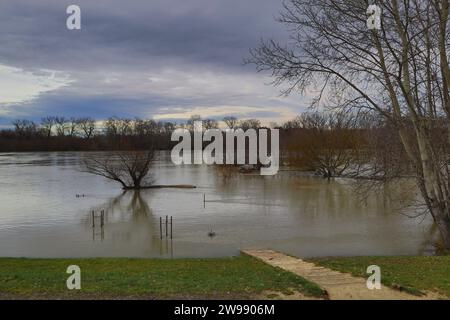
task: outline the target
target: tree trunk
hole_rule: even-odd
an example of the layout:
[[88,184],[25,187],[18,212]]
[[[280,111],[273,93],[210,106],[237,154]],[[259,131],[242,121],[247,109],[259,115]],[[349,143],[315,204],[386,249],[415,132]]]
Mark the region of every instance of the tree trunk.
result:
[[418,127],[416,133],[422,167],[423,184],[423,188],[421,188],[422,195],[437,225],[441,235],[445,248],[450,250],[450,221],[446,196],[443,190],[446,188],[440,183],[445,183],[444,177],[439,177],[439,172],[433,165],[434,162],[432,156],[432,152],[427,144],[428,143],[426,135],[423,128],[420,123],[415,125]]
[[450,250],[450,223],[449,212],[444,212],[446,211],[438,208],[433,213],[433,214],[435,222],[440,232],[442,239],[443,245],[446,250]]

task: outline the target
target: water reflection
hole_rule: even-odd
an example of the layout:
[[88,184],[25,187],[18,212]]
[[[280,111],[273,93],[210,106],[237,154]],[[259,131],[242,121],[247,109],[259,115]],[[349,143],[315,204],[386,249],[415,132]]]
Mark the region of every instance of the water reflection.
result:
[[[357,196],[358,192],[347,180],[328,181],[306,176],[294,171],[282,171],[275,177],[237,174],[228,167],[219,172],[217,168],[205,166],[174,166],[170,160],[170,154],[161,154],[153,169],[157,184],[193,184],[199,188],[190,190],[164,189],[122,193],[117,185],[101,178],[80,172],[78,166],[82,153],[30,153],[26,154],[0,154],[0,256],[57,257],[212,257],[237,255],[240,248],[270,248],[301,256],[378,255],[401,255],[430,253],[435,232],[429,218],[410,219],[403,214],[415,213],[412,207],[403,212],[400,208],[409,203],[414,204],[416,195],[409,186],[388,186],[364,199]],[[160,217],[174,216],[173,242],[166,238],[160,239]],[[104,210],[103,234],[92,228],[92,211],[99,214]],[[215,237],[208,236],[213,230]],[[76,194],[87,195],[78,198]]]
[[165,234],[163,229],[161,234],[160,217],[155,217],[149,203],[152,195],[151,191],[146,191],[126,191],[117,196],[110,199],[102,205],[91,207],[88,214],[83,220],[84,224],[88,221],[92,229],[92,237],[93,241],[110,241],[114,243],[122,242],[127,244],[136,243],[140,246],[148,247],[152,251],[158,249],[161,255],[166,255],[173,256],[173,240]]

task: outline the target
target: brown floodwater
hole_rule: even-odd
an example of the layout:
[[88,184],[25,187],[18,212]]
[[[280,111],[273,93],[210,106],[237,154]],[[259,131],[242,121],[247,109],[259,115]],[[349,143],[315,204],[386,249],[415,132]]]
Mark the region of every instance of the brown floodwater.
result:
[[[270,248],[299,256],[410,255],[433,253],[432,239],[436,236],[429,217],[410,218],[403,213],[414,214],[411,210],[400,212],[398,208],[415,200],[414,192],[397,192],[398,188],[389,188],[378,194],[373,194],[365,200],[356,195],[354,187],[349,181],[341,179],[331,182],[292,171],[283,170],[275,177],[264,177],[257,175],[222,175],[216,168],[208,166],[173,166],[168,153],[160,153],[153,169],[155,182],[159,184],[195,184],[198,189],[162,189],[123,193],[118,184],[80,171],[80,162],[84,153],[65,152],[61,153],[0,153],[0,256],[19,257],[218,257],[238,255],[241,248]],[[173,239],[160,238],[160,217],[173,216]],[[92,210],[99,214],[105,212],[103,229],[97,217],[96,226],[92,227]]]

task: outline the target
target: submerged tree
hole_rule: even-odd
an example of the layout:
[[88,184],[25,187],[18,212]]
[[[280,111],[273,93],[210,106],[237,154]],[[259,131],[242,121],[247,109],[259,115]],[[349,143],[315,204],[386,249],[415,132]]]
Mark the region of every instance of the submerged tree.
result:
[[334,112],[320,113],[316,112],[314,113],[305,113],[299,116],[294,120],[286,123],[285,130],[294,132],[295,136],[287,137],[286,145],[289,162],[313,170],[317,173],[328,179],[341,176],[346,174],[350,175],[359,162],[359,154],[362,148],[363,142],[357,126],[356,118],[351,114],[340,112]]
[[150,171],[153,159],[155,154],[153,149],[145,151],[128,150],[122,151],[117,151],[110,153],[93,153],[85,158],[83,165],[84,166],[83,171],[93,174],[95,174],[120,183],[124,190],[137,190],[151,187],[153,182],[151,178]]
[[[425,205],[432,216],[439,230],[446,248],[450,250],[450,127],[450,70],[448,58],[450,49],[448,29],[449,25],[449,0],[411,0],[371,1],[382,9],[381,28],[377,30],[368,27],[366,14],[369,0],[288,0],[284,5],[284,10],[279,21],[285,23],[291,32],[289,44],[280,44],[272,40],[262,43],[259,48],[252,50],[249,62],[256,63],[258,70],[272,72],[275,84],[284,84],[289,86],[283,91],[287,94],[294,90],[311,93],[316,89],[317,95],[314,102],[317,106],[327,94],[327,100],[336,106],[355,110],[368,109],[383,117],[396,132],[412,168],[412,173]],[[436,132],[443,132],[445,139],[436,139]]]

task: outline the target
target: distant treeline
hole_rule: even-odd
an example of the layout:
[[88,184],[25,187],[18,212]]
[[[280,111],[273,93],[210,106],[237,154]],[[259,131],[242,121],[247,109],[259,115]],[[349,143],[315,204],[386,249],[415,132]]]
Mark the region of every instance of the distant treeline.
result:
[[[120,148],[146,149],[150,146],[155,149],[162,150],[167,150],[172,148],[176,142],[171,142],[171,133],[178,128],[184,128],[192,130],[195,121],[203,121],[204,129],[219,128],[218,121],[210,119],[203,119],[199,116],[193,116],[184,123],[178,123],[166,121],[157,121],[150,119],[135,119],[112,117],[104,121],[97,121],[90,117],[68,118],[57,116],[49,116],[41,119],[39,123],[25,119],[18,119],[12,122],[12,128],[0,130],[0,152],[58,151],[81,151],[108,150]],[[234,117],[225,117],[223,120],[229,128],[241,128],[245,130],[251,128],[257,128],[261,127],[259,120],[253,119],[240,121]]]
[[[338,112],[312,112],[302,114],[294,119],[281,124],[272,123],[270,127],[280,129],[280,147],[281,163],[313,171],[328,178],[339,176],[371,176],[382,180],[384,175],[408,176],[413,164],[409,161],[399,138],[392,124],[372,114],[367,115]],[[219,122],[211,119],[203,119],[199,116],[193,116],[184,123],[161,121],[112,117],[101,122],[88,117],[76,118],[44,117],[39,124],[29,120],[15,120],[11,129],[0,131],[0,152],[41,151],[95,151],[124,149],[137,150],[171,150],[178,142],[171,142],[172,132],[179,127],[193,131],[195,121],[202,121],[204,129],[219,128]],[[228,129],[259,129],[264,128],[258,119],[241,120],[231,116],[221,119]],[[445,121],[433,121],[430,132],[436,145],[446,149],[448,144],[447,125]],[[413,137],[415,133],[405,119],[405,137]]]
[[158,149],[169,149],[170,136],[175,124],[170,123],[136,119],[132,120],[113,117],[101,123],[89,117],[76,118],[52,117],[45,117],[38,123],[28,120],[21,119],[13,121],[13,128],[0,131],[0,152],[43,151],[82,151],[109,150],[115,148],[119,145],[131,145],[135,148],[145,149],[149,144]]

